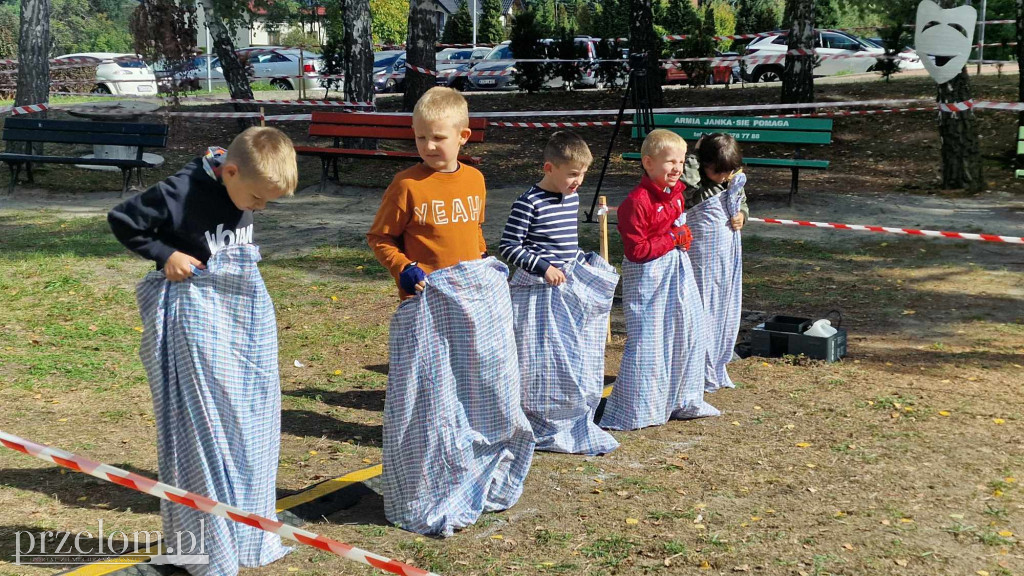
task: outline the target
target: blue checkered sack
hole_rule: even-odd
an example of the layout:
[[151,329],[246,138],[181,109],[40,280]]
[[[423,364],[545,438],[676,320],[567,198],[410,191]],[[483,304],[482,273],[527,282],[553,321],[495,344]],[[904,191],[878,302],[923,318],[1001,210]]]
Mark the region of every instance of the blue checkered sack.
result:
[[604,380],[604,356],[608,318],[619,277],[613,268],[594,252],[586,256],[587,266],[571,261],[563,269],[568,281],[557,287],[549,286],[543,278],[517,269],[510,283],[520,370],[523,378],[523,408],[536,436],[538,450],[595,455],[609,452],[618,447],[618,442],[593,422],[594,414],[601,400]]
[[705,391],[712,392],[721,388],[734,388],[725,366],[732,360],[739,328],[742,305],[742,252],[741,233],[732,229],[729,222],[732,213],[729,194],[724,193],[707,199],[687,211],[689,226],[694,239],[689,251],[693,267],[695,280],[709,319],[709,339],[708,343],[709,365],[706,376]]
[[507,277],[508,269],[494,258],[466,262],[430,273],[424,292],[401,303],[390,324],[390,363],[383,429],[383,491],[387,519],[405,529],[425,534],[451,535],[456,530],[474,523],[481,513],[509,508],[519,500],[532,458],[535,439],[521,405],[521,385]]
[[670,419],[685,419],[719,415],[719,411],[703,400],[707,351],[707,331],[706,318],[686,252],[675,248],[667,254],[653,261],[641,264],[623,260],[623,302],[626,321],[627,340],[617,380],[607,402],[600,424],[603,428],[629,430],[666,423]]
[[[149,273],[137,286],[137,299],[144,328],[140,353],[152,391],[157,432],[160,481],[275,520],[276,476],[279,455],[281,402],[276,321],[273,306],[256,265],[260,258],[256,245],[241,245],[224,249],[211,256],[206,269],[187,281],[169,283],[161,271]],[[253,567],[267,565],[288,553],[278,535],[161,500],[164,537],[172,547],[178,533],[189,543],[187,531],[198,539],[201,533],[210,564],[184,566],[192,575],[230,576],[238,573],[239,566]]]

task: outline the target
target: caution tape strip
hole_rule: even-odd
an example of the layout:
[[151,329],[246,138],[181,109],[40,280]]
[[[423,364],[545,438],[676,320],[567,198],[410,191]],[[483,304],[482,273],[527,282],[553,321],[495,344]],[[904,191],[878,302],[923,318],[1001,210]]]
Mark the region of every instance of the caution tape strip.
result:
[[331,539],[321,535],[260,516],[122,469],[74,455],[59,449],[35,443],[0,430],[0,444],[15,451],[149,495],[278,535],[284,538],[329,552],[351,561],[357,562],[395,574],[406,576],[437,576],[432,573],[380,555]]
[[876,232],[918,236],[937,237],[1014,244],[1024,244],[1024,237],[1006,236],[987,234],[926,230],[905,228],[818,222],[809,221],[766,218],[753,218],[749,221],[763,223],[834,229]]

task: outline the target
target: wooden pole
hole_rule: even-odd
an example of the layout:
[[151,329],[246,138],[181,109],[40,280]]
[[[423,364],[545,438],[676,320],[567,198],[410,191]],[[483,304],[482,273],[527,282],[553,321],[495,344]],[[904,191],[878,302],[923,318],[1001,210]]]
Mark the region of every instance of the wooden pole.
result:
[[[600,246],[599,248],[601,257],[607,262],[609,258],[608,225],[608,217],[607,196],[600,196],[598,199],[598,219],[600,231]],[[608,325],[606,339],[606,343],[611,343],[611,320],[609,315]]]
[[260,115],[260,124],[261,128],[266,126],[265,122],[265,118],[264,107],[260,107],[259,109]]

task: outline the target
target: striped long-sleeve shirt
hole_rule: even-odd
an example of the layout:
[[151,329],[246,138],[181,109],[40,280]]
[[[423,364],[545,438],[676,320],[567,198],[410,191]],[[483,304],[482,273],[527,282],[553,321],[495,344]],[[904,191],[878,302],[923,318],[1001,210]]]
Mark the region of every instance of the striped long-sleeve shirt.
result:
[[514,202],[499,245],[500,254],[509,262],[535,275],[543,275],[551,265],[560,268],[571,260],[584,261],[578,242],[578,218],[579,194],[564,195],[542,189],[535,185]]

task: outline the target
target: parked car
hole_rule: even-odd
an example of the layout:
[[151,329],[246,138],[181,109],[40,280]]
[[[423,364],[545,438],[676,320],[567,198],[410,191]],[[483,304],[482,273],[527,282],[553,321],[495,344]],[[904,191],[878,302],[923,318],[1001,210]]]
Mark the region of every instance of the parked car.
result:
[[463,72],[467,70],[476,62],[482,59],[491,51],[491,47],[480,47],[476,48],[447,48],[438,52],[435,57],[438,72],[437,85],[448,86],[460,90],[464,89],[466,80],[465,76],[458,76],[452,73],[457,72]]
[[[597,47],[598,39],[587,36],[578,36],[574,38],[574,43],[582,53],[579,57],[582,61],[580,65],[581,75],[576,84],[579,87],[602,88],[602,84],[597,73]],[[544,85],[549,88],[564,88],[564,81],[559,77],[554,77]],[[541,40],[550,50],[554,49],[555,40],[551,39]],[[551,59],[557,59],[557,56],[550,56]]]
[[88,52],[62,55],[56,58],[57,61],[74,58],[94,58],[98,60],[96,70],[95,85],[91,87],[90,92],[104,94],[127,95],[149,94],[156,95],[158,91],[154,71],[138,55],[106,52]]
[[[710,84],[730,84],[741,80],[740,71],[740,66],[738,61],[734,64],[730,64],[715,66],[712,67]],[[665,84],[687,83],[690,80],[685,70],[676,63],[666,69]],[[720,52],[716,51],[716,56],[721,57],[735,57],[739,55],[735,52]]]
[[[159,92],[181,92],[198,91],[206,86],[206,63],[208,56],[202,55],[190,59],[182,63],[171,65],[164,61],[157,62],[153,67]],[[215,75],[219,76],[221,83],[223,83],[223,77],[211,69],[211,78]]]
[[[911,46],[905,46],[904,49],[897,54],[900,70],[917,70],[925,68],[920,58],[915,49]],[[880,37],[862,38],[862,39],[884,49],[884,42]]]
[[248,63],[254,71],[254,80],[261,82],[268,82],[279,90],[294,90],[298,88],[300,75],[303,88],[307,90],[322,89],[318,76],[323,66],[322,56],[320,54],[298,49],[289,49],[271,48],[260,50],[253,50],[246,55]]
[[[466,77],[465,90],[518,90],[514,74],[515,68],[515,61],[512,56],[510,45],[510,41],[505,41],[493,48],[484,59],[472,66],[469,70],[471,74]],[[487,75],[475,74],[486,71]]]
[[[871,56],[884,54],[884,49],[855,36],[834,30],[825,30],[815,32],[814,48],[819,55],[826,56],[838,55],[847,56],[859,56],[833,59],[823,59],[814,71],[814,76],[830,76],[846,73],[862,73],[874,70],[878,60]],[[781,32],[753,40],[747,47],[746,54],[773,55],[784,55],[787,51],[787,33]],[[763,63],[756,61],[748,61],[747,67],[749,80],[755,82],[777,81],[781,79],[784,63]]]
[[373,74],[373,79],[375,92],[404,92],[406,65],[406,50],[385,50],[374,53]]

